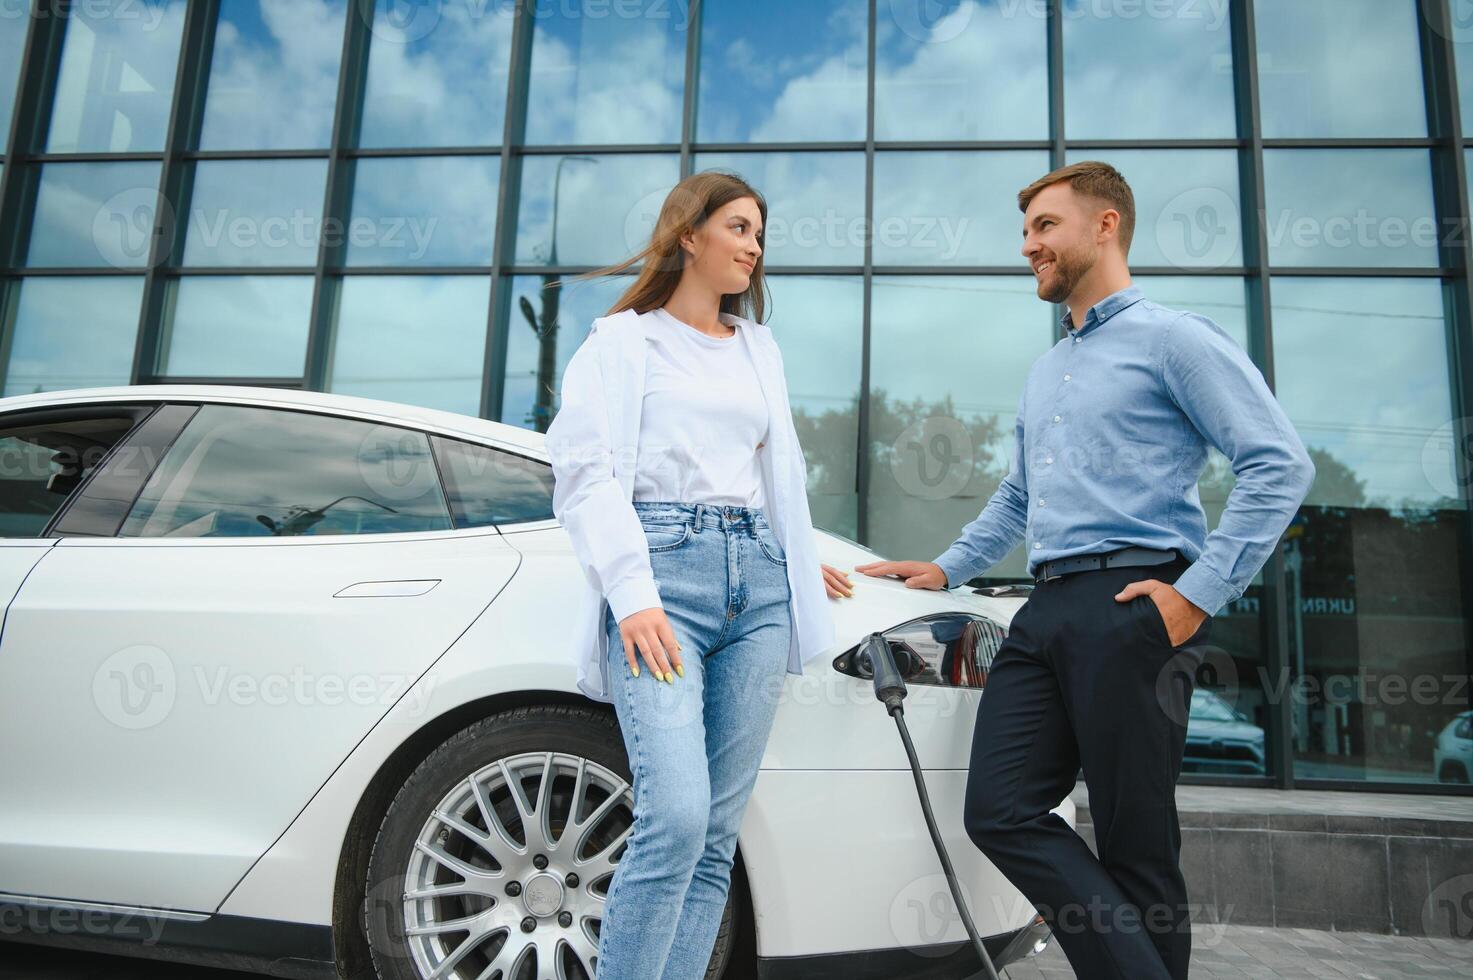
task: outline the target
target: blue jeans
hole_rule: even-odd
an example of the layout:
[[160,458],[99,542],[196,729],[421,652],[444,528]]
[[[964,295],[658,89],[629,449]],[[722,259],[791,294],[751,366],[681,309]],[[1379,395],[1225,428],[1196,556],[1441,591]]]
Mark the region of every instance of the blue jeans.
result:
[[613,613],[606,614],[613,700],[633,773],[634,827],[607,891],[596,969],[597,980],[701,980],[707,971],[727,896],[738,828],[758,771],[782,689],[790,645],[790,598],[784,550],[761,508],[637,501],[633,505],[646,534],[652,568],[663,608],[681,647],[685,673],[666,685],[636,652],[641,673],[632,675]]

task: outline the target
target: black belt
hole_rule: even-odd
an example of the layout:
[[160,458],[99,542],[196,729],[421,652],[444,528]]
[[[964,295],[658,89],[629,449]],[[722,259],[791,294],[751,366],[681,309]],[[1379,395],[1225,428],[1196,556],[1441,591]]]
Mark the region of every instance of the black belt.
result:
[[1179,556],[1175,550],[1162,550],[1139,547],[1128,547],[1103,553],[1065,557],[1040,564],[1034,574],[1035,583],[1039,584],[1071,573],[1121,567],[1144,566],[1163,564],[1176,560]]

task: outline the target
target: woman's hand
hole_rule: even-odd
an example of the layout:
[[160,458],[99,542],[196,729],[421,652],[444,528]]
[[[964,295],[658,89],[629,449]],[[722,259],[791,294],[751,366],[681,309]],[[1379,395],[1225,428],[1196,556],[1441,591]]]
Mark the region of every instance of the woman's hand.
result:
[[827,594],[829,598],[852,597],[853,592],[852,582],[846,573],[832,566],[821,564]]
[[678,675],[684,677],[679,645],[663,608],[657,606],[638,611],[620,620],[618,624],[627,660],[635,677],[641,673],[635,655],[636,647],[657,679],[673,683],[672,665]]

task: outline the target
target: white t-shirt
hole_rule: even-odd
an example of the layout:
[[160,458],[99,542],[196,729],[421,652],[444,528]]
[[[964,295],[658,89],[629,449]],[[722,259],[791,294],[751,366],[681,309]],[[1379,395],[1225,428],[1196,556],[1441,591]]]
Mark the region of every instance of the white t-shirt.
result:
[[756,371],[741,337],[713,338],[657,308],[658,329],[649,348],[632,499],[752,507],[764,506],[759,448],[767,439],[769,416]]

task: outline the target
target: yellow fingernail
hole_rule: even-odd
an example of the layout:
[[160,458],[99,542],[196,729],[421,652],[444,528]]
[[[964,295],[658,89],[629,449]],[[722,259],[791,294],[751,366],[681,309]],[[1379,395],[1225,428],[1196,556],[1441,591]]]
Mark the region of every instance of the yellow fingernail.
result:
[[677,664],[676,667],[676,671],[679,676],[683,678],[684,674],[683,665]]
[[670,672],[666,671],[664,675],[665,680],[667,684],[673,684],[674,675]]
[[639,677],[640,669],[635,665],[632,669],[634,677]]

